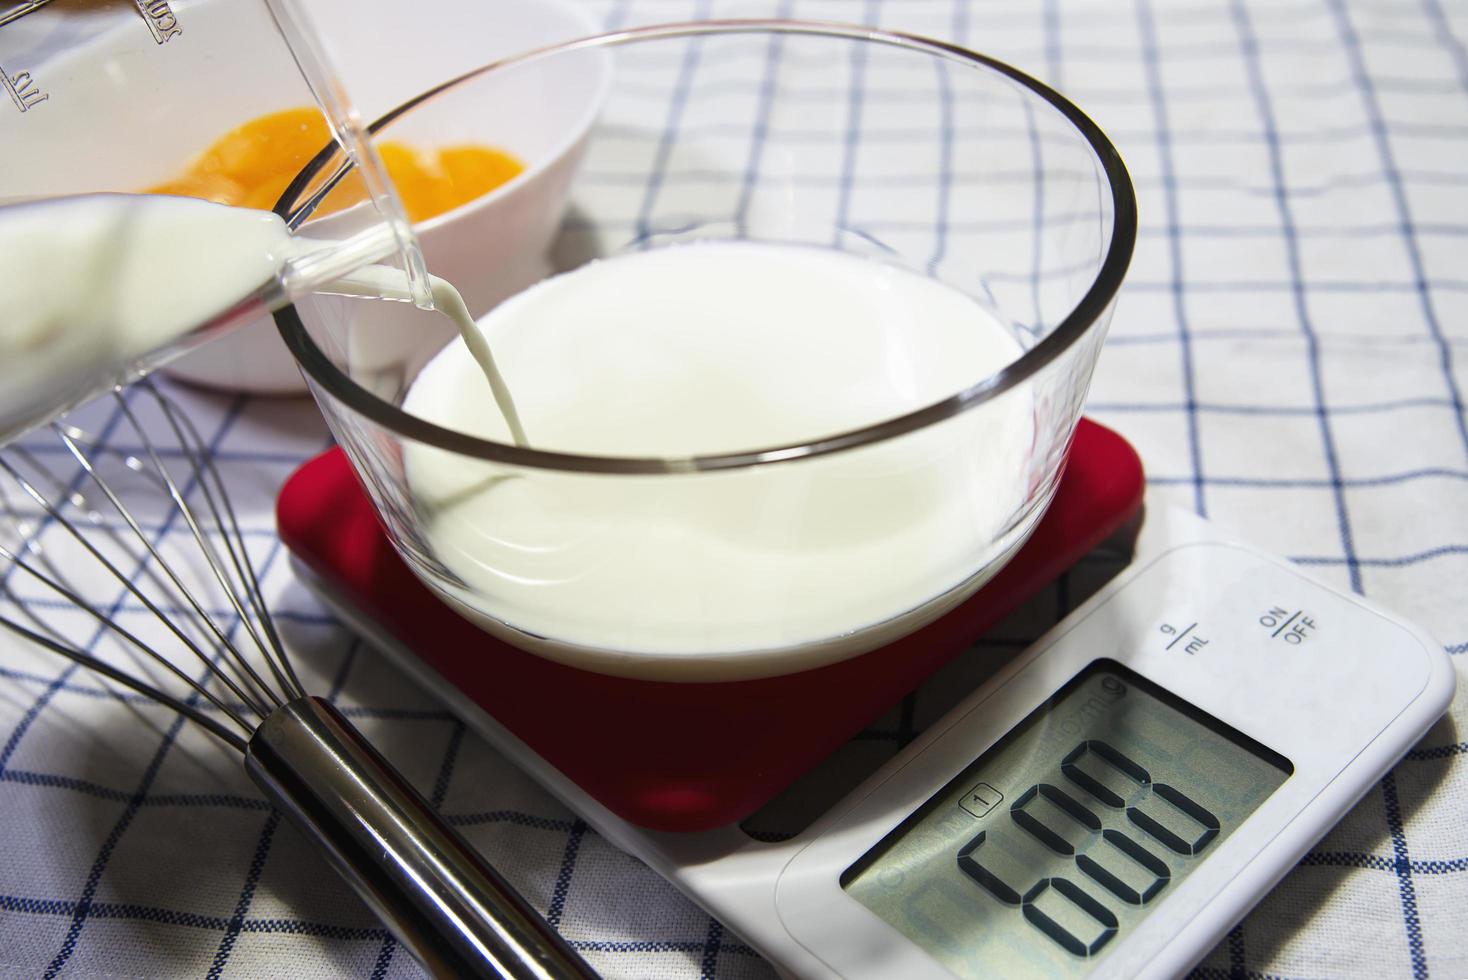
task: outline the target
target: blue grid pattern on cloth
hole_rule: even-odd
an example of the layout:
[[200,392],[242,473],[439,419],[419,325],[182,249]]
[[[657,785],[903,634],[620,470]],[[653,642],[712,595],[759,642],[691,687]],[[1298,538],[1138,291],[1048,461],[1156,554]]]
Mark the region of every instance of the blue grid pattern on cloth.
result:
[[[1468,565],[1468,418],[1465,414],[1468,278],[1461,272],[1468,203],[1468,9],[1434,0],[1045,0],[974,5],[958,0],[586,0],[606,27],[682,19],[770,15],[871,22],[963,43],[1017,65],[1071,95],[1117,143],[1137,183],[1142,221],[1137,252],[1091,392],[1088,413],[1123,432],[1141,451],[1152,483],[1173,501],[1425,625],[1464,666],[1468,632],[1462,585]],[[0,973],[9,976],[419,976],[418,968],[259,798],[231,757],[191,725],[7,638],[0,641]],[[584,825],[334,622],[291,576],[273,534],[271,497],[291,466],[327,442],[311,405],[180,393],[225,471],[283,630],[310,688],[328,695],[605,975],[632,977],[767,977],[771,969],[745,944]],[[1440,723],[1197,968],[1198,977],[1468,976],[1468,746],[1462,697]],[[943,699],[925,687],[856,740],[874,758],[889,755],[942,711]],[[912,149],[915,134],[878,111],[903,104],[900,86],[858,89],[874,118],[850,130],[845,148]],[[122,656],[91,624],[4,570],[5,600],[44,615],[103,655]],[[593,169],[586,178],[636,195],[629,221],[646,223],[660,195],[699,177],[655,166],[652,181]],[[982,646],[1011,653],[1071,604],[1066,578]],[[939,170],[936,266],[950,237],[994,231],[1001,219],[960,213]],[[118,412],[102,404],[82,414],[81,423],[105,437],[117,430]],[[114,613],[147,636],[148,613],[115,588]],[[161,508],[144,526],[166,552],[179,530]],[[676,101],[667,110],[670,131],[732,124],[689,116]],[[800,138],[755,113],[756,141]],[[964,126],[944,100],[942,140],[962,139]],[[64,559],[55,528],[36,521],[35,540]],[[80,487],[82,474],[47,456],[62,477]],[[708,67],[692,55],[674,69],[694,76]],[[902,235],[900,219],[863,226]],[[1037,200],[1031,220],[1060,220]]]

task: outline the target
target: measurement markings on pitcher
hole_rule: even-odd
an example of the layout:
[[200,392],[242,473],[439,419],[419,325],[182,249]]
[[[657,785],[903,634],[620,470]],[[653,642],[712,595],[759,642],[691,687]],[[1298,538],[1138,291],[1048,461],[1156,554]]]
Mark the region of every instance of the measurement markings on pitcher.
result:
[[166,0],[134,0],[157,44],[163,44],[172,38],[182,33],[177,17]]
[[[42,91],[30,71],[20,70],[12,73],[0,65],[0,83],[20,113],[24,113],[49,99],[49,93]],[[51,0],[22,0],[22,2],[0,6],[0,27],[44,7]]]
[[13,74],[0,65],[0,81],[19,111],[24,113],[49,99],[49,93],[42,92],[36,80],[29,71],[18,71]]

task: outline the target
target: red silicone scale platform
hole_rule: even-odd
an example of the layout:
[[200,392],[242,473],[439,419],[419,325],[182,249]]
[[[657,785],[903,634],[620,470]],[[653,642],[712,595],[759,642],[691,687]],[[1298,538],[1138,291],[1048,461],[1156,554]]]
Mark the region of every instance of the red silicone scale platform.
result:
[[1140,462],[1129,443],[1108,429],[1082,419],[1073,443],[1066,474],[1049,509],[1025,546],[983,589],[939,620],[897,642],[848,661],[781,677],[718,683],[671,683],[613,677],[576,669],[520,651],[489,636],[444,606],[401,562],[383,532],[343,453],[336,448],[304,464],[283,486],[277,508],[280,538],[298,559],[587,793],[630,823],[657,830],[698,831],[733,823],[747,816],[857,732],[994,624],[1125,524],[1140,509],[1144,482]]

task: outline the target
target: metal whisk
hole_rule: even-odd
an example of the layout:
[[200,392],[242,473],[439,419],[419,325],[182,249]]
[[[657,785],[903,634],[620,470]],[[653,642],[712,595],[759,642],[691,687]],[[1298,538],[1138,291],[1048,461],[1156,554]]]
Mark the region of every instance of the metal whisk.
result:
[[[0,559],[97,620],[124,643],[190,688],[193,696],[180,698],[85,651],[35,615],[24,621],[0,609],[1,627],[178,712],[241,753],[246,771],[272,802],[314,843],[395,935],[433,975],[457,977],[595,977],[586,962],[458,836],[330,703],[306,693],[272,621],[223,480],[197,430],[176,403],[146,381],[130,389],[157,405],[168,446],[145,429],[128,397],[116,393],[119,416],[139,442],[141,455],[123,455],[123,463],[168,496],[239,624],[221,622],[161,554],[112,483],[95,466],[96,447],[82,431],[57,423],[51,428],[105,504],[64,483],[33,453],[17,446],[0,452],[0,468],[18,491],[0,492],[0,505],[12,523],[14,548],[0,540]],[[136,635],[70,585],[68,576],[38,547],[25,525],[31,519],[60,526],[102,570],[165,625],[174,657]],[[130,544],[133,553],[161,571],[145,588],[124,572],[94,538],[104,533]],[[196,680],[174,660],[188,657],[202,661],[218,691]],[[102,507],[121,517],[122,529],[103,520]]]

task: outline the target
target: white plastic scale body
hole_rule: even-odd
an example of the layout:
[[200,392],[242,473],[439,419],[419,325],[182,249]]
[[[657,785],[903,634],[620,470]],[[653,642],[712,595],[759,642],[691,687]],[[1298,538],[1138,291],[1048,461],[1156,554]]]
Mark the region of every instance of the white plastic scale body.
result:
[[[1284,562],[1220,537],[1192,514],[1151,507],[1130,566],[798,835],[781,843],[759,843],[734,826],[696,834],[650,833],[612,815],[402,648],[382,647],[490,742],[530,773],[607,838],[663,875],[790,976],[859,978],[978,976],[1165,977],[1181,974],[1203,956],[1404,753],[1446,709],[1454,690],[1454,671],[1444,651],[1420,630],[1357,598],[1315,582]],[[368,635],[382,637],[358,610],[339,609]]]

